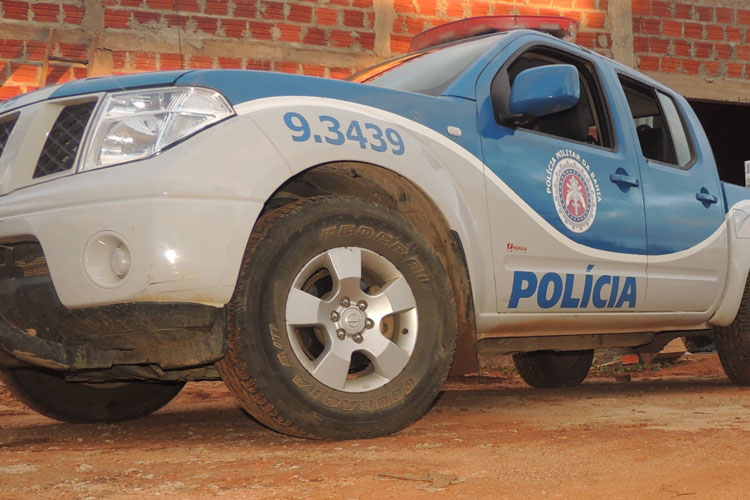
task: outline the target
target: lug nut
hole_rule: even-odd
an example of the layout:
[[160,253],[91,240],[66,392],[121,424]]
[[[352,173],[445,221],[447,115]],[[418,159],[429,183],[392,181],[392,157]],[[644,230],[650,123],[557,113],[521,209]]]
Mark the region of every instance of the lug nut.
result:
[[340,304],[343,307],[349,307],[350,303],[350,300],[346,297],[345,297],[341,299]]
[[355,333],[352,337],[353,341],[357,343],[362,343],[363,339],[363,336],[359,333]]
[[367,302],[363,301],[359,301],[357,305],[360,311],[364,311],[366,310],[368,306]]
[[344,340],[346,336],[346,332],[342,329],[338,329],[336,332],[337,336],[340,340]]
[[374,322],[372,319],[368,318],[365,321],[365,328],[370,329],[374,327]]
[[335,322],[339,320],[339,315],[336,311],[332,311],[330,315],[330,319]]

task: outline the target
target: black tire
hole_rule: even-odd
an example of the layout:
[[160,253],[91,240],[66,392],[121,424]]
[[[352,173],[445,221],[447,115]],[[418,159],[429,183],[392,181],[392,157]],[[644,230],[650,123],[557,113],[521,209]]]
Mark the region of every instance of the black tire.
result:
[[594,350],[584,350],[582,351],[567,351],[563,352],[547,351],[537,351],[513,355],[514,364],[524,381],[531,386],[537,388],[547,388],[572,387],[581,384],[588,374],[592,364],[594,354]]
[[72,423],[114,422],[138,418],[154,412],[169,403],[182,389],[184,382],[170,383],[153,383],[131,382],[104,384],[69,382],[56,372],[40,369],[13,369],[0,372],[0,379],[14,396],[28,407],[52,419]]
[[[293,436],[321,439],[371,438],[396,432],[420,418],[435,399],[451,366],[456,340],[455,303],[444,267],[430,246],[411,223],[390,209],[370,202],[348,197],[316,197],[296,202],[264,215],[257,223],[247,248],[233,299],[228,306],[228,332],[227,355],[217,364],[223,380],[246,411],[273,430]],[[398,282],[402,289],[406,284],[416,306],[404,306],[381,322],[382,304],[378,294],[397,296],[388,285]],[[298,326],[306,321],[297,319],[309,294],[329,309],[311,309],[313,318],[324,318],[316,327]],[[350,265],[348,282],[338,278],[347,275],[332,264],[346,254],[361,255],[360,266]],[[360,317],[352,304],[371,301]],[[395,277],[377,285],[385,269]],[[375,345],[384,347],[379,355],[373,354]],[[334,311],[340,312],[339,323],[332,320]],[[375,326],[361,327],[371,318]],[[338,356],[325,357],[327,352],[338,352]]]
[[726,327],[714,327],[714,339],[722,366],[730,380],[736,385],[750,385],[750,280],[747,280],[746,285],[737,315],[732,323]]

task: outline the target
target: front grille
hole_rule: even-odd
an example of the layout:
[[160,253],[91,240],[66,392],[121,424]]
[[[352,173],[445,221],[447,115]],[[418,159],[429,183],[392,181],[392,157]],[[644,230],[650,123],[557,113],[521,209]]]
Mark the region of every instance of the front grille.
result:
[[9,137],[14,126],[17,120],[17,114],[16,116],[8,120],[3,121],[0,125],[0,156],[1,158],[3,153]]
[[89,102],[65,107],[60,113],[48,135],[32,178],[37,178],[65,171],[72,168],[83,136],[84,131],[97,102]]

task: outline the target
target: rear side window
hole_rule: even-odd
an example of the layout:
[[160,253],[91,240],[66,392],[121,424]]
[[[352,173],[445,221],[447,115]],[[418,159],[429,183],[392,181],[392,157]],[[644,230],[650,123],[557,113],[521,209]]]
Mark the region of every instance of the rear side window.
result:
[[693,163],[693,148],[686,130],[680,113],[673,99],[669,96],[655,89],[621,76],[620,80],[631,111],[641,149],[645,158],[683,169],[688,169]]

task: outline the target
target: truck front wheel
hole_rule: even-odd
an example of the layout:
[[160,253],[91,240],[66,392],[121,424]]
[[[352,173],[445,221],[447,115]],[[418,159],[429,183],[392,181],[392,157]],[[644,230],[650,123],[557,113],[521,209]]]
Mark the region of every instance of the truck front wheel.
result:
[[59,373],[43,369],[12,369],[0,372],[0,379],[11,393],[28,407],[50,418],[71,423],[115,422],[142,417],[158,410],[171,401],[182,389],[184,382],[166,383],[127,382],[107,383],[92,383],[68,382]]
[[588,374],[593,360],[594,350],[589,350],[560,352],[550,351],[538,351],[515,354],[513,358],[516,367],[524,381],[531,386],[537,388],[557,388],[565,386],[571,387],[581,384]]
[[423,414],[436,397],[449,371],[455,348],[457,323],[455,304],[445,269],[433,248],[409,221],[389,208],[366,201],[342,196],[305,199],[270,212],[257,222],[246,252],[235,293],[228,309],[228,353],[217,365],[223,380],[246,411],[275,431],[300,437],[331,439],[367,438],[388,434],[407,426]]

